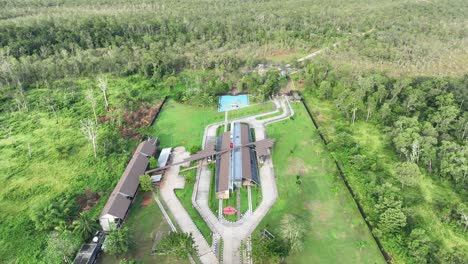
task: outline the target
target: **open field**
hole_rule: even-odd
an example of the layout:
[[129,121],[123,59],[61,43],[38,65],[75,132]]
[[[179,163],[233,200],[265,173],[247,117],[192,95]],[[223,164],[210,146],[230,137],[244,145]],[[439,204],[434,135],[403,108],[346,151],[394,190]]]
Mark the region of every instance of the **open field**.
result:
[[[455,192],[449,182],[437,177],[430,177],[425,171],[421,170],[421,175],[416,186],[401,192],[401,196],[407,205],[405,211],[410,217],[411,224],[426,229],[431,237],[440,240],[444,247],[450,248],[457,246],[468,249],[468,233],[459,232],[460,228],[445,221],[447,213],[445,209],[436,209],[441,200],[447,200],[454,204],[462,202],[463,198]],[[377,173],[391,175],[396,165],[400,160],[390,143],[389,135],[384,132],[382,127],[372,122],[357,121],[350,132],[353,138],[360,148],[362,155],[373,156],[379,161],[383,170]],[[343,117],[335,111],[332,102],[319,100],[311,96],[306,96],[306,100],[327,139],[333,141],[335,134],[334,128],[339,122],[345,123]],[[375,173],[370,170],[358,177],[346,166],[342,166],[353,189],[360,195],[364,209],[368,215],[375,210],[373,202],[369,200],[370,192],[366,185],[368,180],[376,177]],[[396,263],[404,263],[407,258],[402,252],[398,252],[399,237],[385,236],[381,240],[384,248],[392,254]],[[337,161],[349,164],[349,157],[344,153],[336,153]]]
[[178,263],[176,264],[188,263],[188,261],[179,260],[173,257],[169,256],[156,255],[152,256],[150,254],[153,244],[153,239],[158,231],[170,231],[171,229],[155,201],[154,201],[151,193],[149,192],[144,193],[140,192],[132,205],[129,212],[129,216],[125,223],[128,228],[134,243],[129,252],[122,256],[116,257],[102,253],[99,260],[98,264],[112,264],[117,263],[121,260],[125,259],[129,260],[133,260],[144,263],[158,263],[167,264]]
[[[259,226],[257,232],[261,231],[265,228],[277,236],[281,227],[280,223],[283,216],[287,214],[297,215],[307,226],[307,232],[304,242],[304,249],[299,253],[293,253],[285,260],[290,263],[384,263],[383,257],[378,249],[355,204],[339,176],[330,155],[325,149],[302,104],[294,103],[293,107],[295,111],[294,119],[273,124],[267,127],[268,136],[277,139],[273,151],[273,159],[279,194],[278,200]],[[298,176],[301,183],[297,183]]]
[[[202,142],[205,127],[209,124],[224,120],[224,113],[219,113],[215,107],[198,107],[190,105],[178,103],[174,101],[170,100],[165,105],[157,121],[153,127],[153,134],[158,137],[162,147],[173,146],[185,146],[187,150],[195,146],[200,146]],[[274,105],[269,102],[268,103],[256,104],[237,110],[229,111],[229,120],[240,117],[264,112],[273,111]]]

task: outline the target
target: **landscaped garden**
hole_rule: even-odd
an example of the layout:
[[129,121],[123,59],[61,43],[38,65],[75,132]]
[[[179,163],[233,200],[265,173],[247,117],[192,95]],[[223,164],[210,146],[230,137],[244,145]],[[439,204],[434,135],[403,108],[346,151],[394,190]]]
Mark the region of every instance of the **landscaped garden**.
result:
[[[299,102],[292,105],[296,115],[289,120],[273,124],[267,127],[267,136],[277,139],[272,153],[279,197],[275,204],[257,228],[254,237],[258,237],[265,229],[272,233],[276,241],[288,236],[288,230],[300,230],[296,241],[288,241],[289,245],[286,261],[290,263],[342,263],[345,259],[347,263],[384,263],[384,259],[371,235],[350,194],[339,176],[330,154],[325,148],[304,107]],[[257,256],[265,256],[261,251],[260,243],[253,243],[253,254],[255,262]],[[266,256],[272,256],[274,252]]]
[[[199,107],[187,104],[183,104],[170,100],[168,100],[153,127],[151,133],[157,137],[160,143],[160,147],[177,146],[185,146],[187,150],[196,149],[201,145],[205,127],[210,124],[224,120],[224,113],[219,113],[215,107]],[[181,173],[186,179],[186,184],[184,189],[180,190],[176,190],[176,194],[194,222],[197,227],[210,245],[212,238],[212,232],[197,211],[192,205],[191,198],[193,193],[196,169]],[[236,110],[229,111],[229,120],[241,117],[270,111],[274,110],[274,105],[270,101],[265,103],[257,103],[247,107]],[[216,211],[218,204],[216,199]],[[212,185],[214,189],[214,180]],[[215,196],[213,191],[212,196]]]

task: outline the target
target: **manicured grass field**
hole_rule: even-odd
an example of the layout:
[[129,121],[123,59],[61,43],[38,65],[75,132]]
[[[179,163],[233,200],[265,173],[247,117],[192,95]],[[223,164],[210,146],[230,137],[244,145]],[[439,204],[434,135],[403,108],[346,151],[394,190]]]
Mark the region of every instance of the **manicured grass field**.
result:
[[[315,129],[302,104],[294,103],[293,107],[295,111],[294,119],[273,124],[267,127],[268,136],[277,139],[273,151],[273,158],[279,195],[278,200],[258,227],[257,232],[261,231],[265,228],[277,236],[281,227],[281,219],[286,214],[292,214],[302,219],[308,228],[302,252],[292,254],[285,260],[289,263],[384,263],[384,259],[379,250],[347,189],[338,174],[330,155],[325,149]],[[297,183],[298,175],[301,183]]]
[[280,108],[278,112],[276,113],[274,113],[262,116],[256,118],[256,120],[262,120],[277,116],[281,115],[283,112],[283,108]]
[[[170,100],[165,105],[153,128],[153,134],[158,137],[162,147],[173,146],[184,146],[188,149],[193,146],[200,146],[202,142],[204,131],[206,125],[224,120],[225,114],[217,112],[216,107],[198,107],[186,104],[183,104]],[[270,102],[259,104],[254,104],[250,106],[229,112],[229,120],[241,117],[270,111],[274,110],[274,105]]]
[[188,261],[179,260],[172,256],[150,255],[153,244],[153,239],[158,231],[170,231],[171,229],[158,206],[154,200],[150,192],[144,193],[140,192],[130,209],[129,216],[124,225],[128,227],[132,238],[133,244],[130,251],[125,255],[116,257],[103,253],[100,258],[98,263],[105,264],[110,264],[119,263],[119,261],[124,259],[133,260],[144,263],[161,263],[165,264],[180,263],[188,263]]
[[[457,232],[453,227],[442,220],[438,211],[434,209],[434,204],[437,198],[443,197],[448,200],[460,202],[463,198],[455,193],[448,182],[436,177],[431,177],[422,170],[420,170],[422,176],[419,180],[419,185],[411,190],[402,192],[403,199],[417,199],[419,202],[409,207],[407,212],[412,214],[414,218],[418,221],[420,226],[425,228],[432,236],[441,239],[446,246],[451,247],[457,245],[462,245],[468,248],[468,233]],[[400,160],[391,145],[391,138],[385,133],[383,128],[371,122],[366,122],[362,120],[357,120],[354,125],[352,131],[352,135],[366,156],[375,156],[383,166],[385,170],[391,173],[396,165]],[[335,131],[332,128],[339,122],[344,122],[344,118],[338,114],[331,102],[319,100],[311,96],[305,97],[311,110],[325,133],[325,137],[333,140]],[[348,179],[356,193],[366,194],[365,186],[360,180],[367,177],[374,177],[370,171],[366,177],[352,177],[352,175],[348,175]],[[393,249],[393,243],[399,243],[398,239],[384,238],[382,241],[384,247],[389,251]],[[397,263],[404,262],[404,257],[398,254],[394,254]]]
[[[261,188],[257,186],[251,186],[252,204],[252,210],[255,211],[255,210],[260,203],[262,199],[262,197]],[[241,189],[241,212],[244,214],[248,209],[248,194],[247,187],[245,187]]]

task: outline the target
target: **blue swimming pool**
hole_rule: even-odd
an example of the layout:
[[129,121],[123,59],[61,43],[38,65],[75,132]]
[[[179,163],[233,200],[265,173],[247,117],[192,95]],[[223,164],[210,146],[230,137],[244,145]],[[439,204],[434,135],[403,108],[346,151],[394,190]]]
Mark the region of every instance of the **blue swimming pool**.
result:
[[248,106],[249,104],[249,100],[248,95],[239,95],[235,96],[221,96],[219,102],[219,106],[218,110],[219,112],[223,112],[232,110]]

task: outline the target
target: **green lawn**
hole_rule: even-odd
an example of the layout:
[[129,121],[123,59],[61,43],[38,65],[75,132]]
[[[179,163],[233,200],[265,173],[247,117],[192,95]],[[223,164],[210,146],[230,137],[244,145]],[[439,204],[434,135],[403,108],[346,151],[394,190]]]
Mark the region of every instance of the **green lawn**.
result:
[[[251,186],[252,202],[252,210],[255,211],[255,210],[260,203],[262,199],[261,188],[257,186]],[[244,214],[248,209],[248,194],[247,187],[243,187],[241,190],[241,212]]]
[[276,113],[274,113],[262,116],[255,118],[258,120],[262,120],[277,116],[281,115],[283,112],[283,108],[280,108],[278,112]]
[[[216,107],[199,107],[187,104],[183,104],[170,100],[165,105],[157,121],[153,127],[152,133],[159,138],[162,147],[173,146],[184,146],[188,148],[201,145],[204,132],[206,125],[224,120],[225,114],[217,112]],[[266,112],[274,110],[274,104],[270,102],[257,104],[229,112],[229,119]]]
[[[317,133],[302,104],[294,103],[293,107],[296,113],[294,119],[273,124],[267,127],[268,136],[277,139],[273,151],[273,158],[279,195],[278,199],[273,207],[257,228],[257,232],[266,228],[275,235],[279,235],[280,221],[285,214],[292,214],[297,216],[307,223],[308,231],[305,238],[303,252],[293,253],[285,260],[289,263],[384,263],[384,259],[370,233],[355,204],[341,179],[338,175],[330,154],[326,151]],[[297,183],[298,175],[301,183]]]
[[193,169],[185,172],[182,172],[181,175],[184,175],[186,179],[185,188],[180,190],[175,191],[176,195],[179,199],[186,210],[194,222],[194,223],[210,245],[212,241],[212,234],[211,230],[195,208],[192,205],[191,199],[194,187],[194,181],[197,170]]
[[[129,216],[124,225],[128,227],[134,243],[128,253],[123,256],[111,256],[103,253],[99,259],[99,263],[104,264],[111,264],[118,263],[121,259],[134,260],[144,263],[187,263],[189,261],[179,260],[171,256],[165,256],[157,255],[151,256],[150,254],[153,244],[154,237],[158,231],[170,231],[171,229],[159,208],[149,192],[145,193],[140,192],[130,209]],[[144,205],[142,201],[150,199],[151,203]]]
[[[450,247],[457,245],[462,245],[468,248],[468,233],[459,232],[451,225],[445,222],[442,218],[446,212],[442,212],[435,209],[436,199],[443,199],[458,203],[462,198],[454,192],[447,181],[444,181],[439,178],[431,177],[421,170],[422,176],[419,181],[419,185],[412,189],[402,191],[402,196],[403,200],[415,200],[420,201],[407,208],[406,212],[416,221],[418,226],[423,227],[433,237],[440,239],[445,246]],[[375,156],[382,165],[385,171],[391,174],[396,164],[400,160],[390,144],[391,140],[381,127],[371,122],[367,122],[359,120],[354,125],[351,133],[353,138],[361,148],[362,155],[371,156]],[[324,128],[325,136],[329,139],[333,139],[335,131],[331,128],[339,122],[344,122],[344,118],[335,111],[332,103],[316,99],[310,96],[305,97],[309,107],[316,117],[320,126]],[[368,191],[364,182],[366,177],[369,178],[375,177],[370,170],[367,176],[355,177],[351,174],[347,174],[348,179],[355,192],[365,198]],[[383,247],[392,254],[397,264],[405,262],[405,256],[397,251],[398,238],[387,237],[382,239]],[[372,205],[369,204],[367,209],[364,205],[364,210],[369,211],[373,210]],[[338,156],[340,158],[347,158]]]

